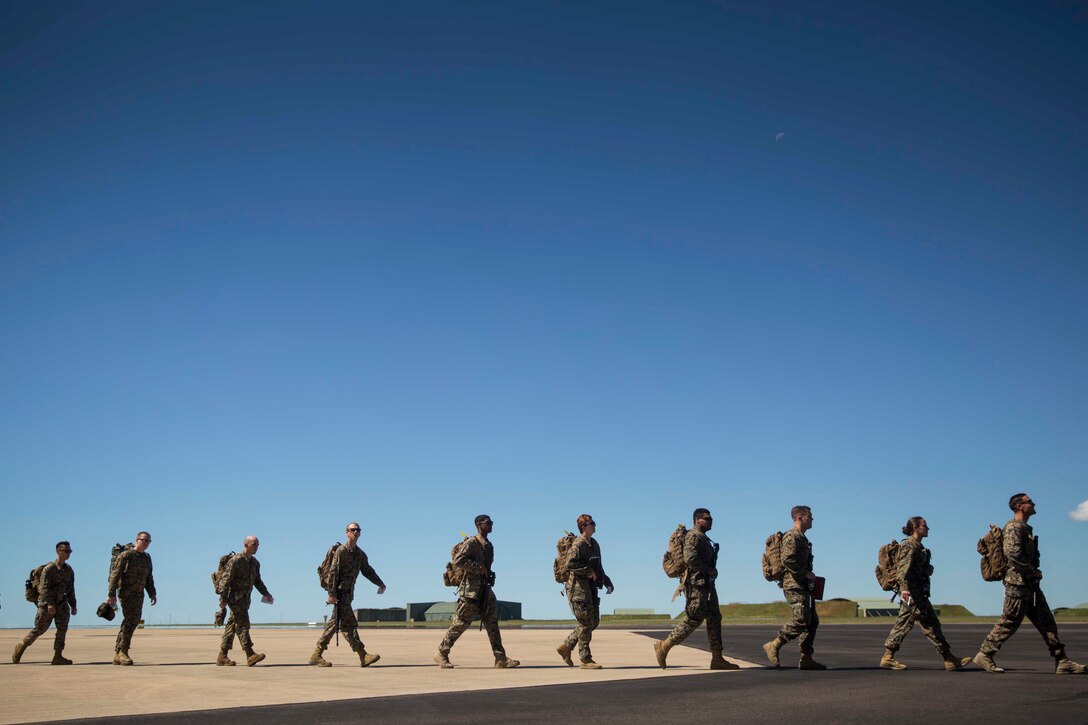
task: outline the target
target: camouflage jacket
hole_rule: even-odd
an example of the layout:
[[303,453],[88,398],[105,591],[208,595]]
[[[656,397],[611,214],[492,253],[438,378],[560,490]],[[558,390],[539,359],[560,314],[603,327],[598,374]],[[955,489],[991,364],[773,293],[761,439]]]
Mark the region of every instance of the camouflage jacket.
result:
[[782,585],[783,589],[806,589],[808,584],[807,575],[813,571],[813,558],[811,544],[805,535],[796,529],[791,528],[784,533],[781,544],[782,561],[785,571]]
[[[588,539],[583,535],[579,535],[572,544],[569,559],[568,571],[570,575],[568,581],[568,595],[572,601],[589,601],[595,597],[597,589],[612,585],[611,580],[604,571],[599,543],[594,539]],[[592,570],[596,575],[596,582],[592,581],[587,577]]]
[[222,581],[223,590],[221,600],[229,605],[249,607],[251,600],[251,594],[254,587],[264,596],[271,596],[260,575],[260,562],[254,557],[249,557],[242,553],[238,553],[233,556],[228,563]]
[[716,547],[707,535],[691,528],[686,534],[683,547],[685,567],[686,566],[685,583],[697,587],[713,587],[714,580],[711,574],[711,569],[716,569],[717,557]]
[[145,552],[139,552],[134,549],[128,549],[120,554],[108,581],[108,595],[112,597],[118,594],[131,596],[137,594],[146,589],[147,594],[152,597],[157,597],[153,576],[151,556]]
[[462,568],[465,573],[465,577],[458,589],[458,596],[470,600],[478,600],[486,587],[486,581],[491,569],[494,559],[494,549],[492,543],[488,540],[483,540],[478,535],[469,538],[462,544],[454,561],[455,566]]
[[901,542],[898,552],[897,578],[900,592],[907,591],[914,597],[930,596],[930,578],[934,569],[930,564],[931,552],[913,537],[908,537]]
[[367,555],[358,545],[353,549],[346,545],[341,545],[337,550],[333,564],[333,571],[337,572],[335,579],[336,585],[336,590],[329,590],[332,595],[337,589],[342,596],[353,599],[356,580],[360,573],[367,579],[380,588],[385,586],[381,579],[369,564]]
[[74,571],[68,563],[59,564],[54,561],[47,564],[41,571],[39,582],[39,592],[38,605],[56,605],[67,601],[73,608],[77,607],[74,585]]
[[1013,518],[1005,526],[1003,532],[1003,549],[1008,566],[1004,580],[1006,584],[1022,586],[1031,586],[1037,583],[1038,579],[1036,575],[1039,571],[1039,556],[1036,537],[1034,536],[1032,527],[1026,523]]

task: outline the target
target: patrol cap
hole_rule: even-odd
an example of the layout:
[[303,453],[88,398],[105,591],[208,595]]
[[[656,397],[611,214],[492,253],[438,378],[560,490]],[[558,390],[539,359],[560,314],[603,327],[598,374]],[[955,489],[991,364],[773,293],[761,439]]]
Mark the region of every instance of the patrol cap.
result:
[[110,606],[107,602],[104,602],[97,607],[96,613],[98,617],[111,621],[115,618],[116,613],[114,608]]

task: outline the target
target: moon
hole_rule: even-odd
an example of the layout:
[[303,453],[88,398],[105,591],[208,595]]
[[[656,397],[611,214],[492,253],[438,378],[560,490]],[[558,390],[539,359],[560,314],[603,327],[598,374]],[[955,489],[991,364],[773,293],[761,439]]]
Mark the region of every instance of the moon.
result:
[[781,132],[777,132],[775,136],[775,142],[779,142],[785,137],[785,133]]

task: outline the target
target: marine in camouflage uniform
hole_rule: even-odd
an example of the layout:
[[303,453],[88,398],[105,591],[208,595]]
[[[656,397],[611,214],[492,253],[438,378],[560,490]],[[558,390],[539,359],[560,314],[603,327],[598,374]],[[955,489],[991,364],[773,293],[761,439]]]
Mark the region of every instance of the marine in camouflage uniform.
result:
[[488,537],[493,529],[493,522],[490,516],[481,513],[475,520],[477,535],[466,540],[460,547],[453,561],[454,568],[464,571],[464,577],[458,588],[458,599],[454,617],[450,627],[441,641],[434,659],[441,668],[453,668],[448,655],[456,642],[475,619],[480,618],[482,627],[486,630],[497,668],[516,668],[521,662],[507,657],[498,625],[498,603],[493,590],[494,576],[492,569],[494,558],[494,548]]
[[1028,522],[1035,511],[1035,504],[1027,494],[1021,493],[1010,498],[1009,505],[1015,516],[1005,526],[1003,532],[1003,549],[1007,563],[1007,570],[1004,578],[1005,594],[1002,615],[984,641],[973,661],[985,670],[995,673],[1005,672],[992,659],[1005,642],[1015,633],[1026,616],[1040,633],[1055,663],[1055,674],[1084,674],[1088,668],[1067,658],[1064,645],[1059,639],[1054,616],[1039,585],[1042,578],[1037,538]]
[[337,548],[332,565],[333,579],[330,583],[328,603],[333,605],[336,610],[327,622],[308,663],[320,666],[332,666],[322,656],[337,631],[337,619],[339,619],[339,630],[344,636],[352,650],[358,655],[361,667],[367,667],[380,660],[380,655],[368,653],[358,635],[358,623],[352,606],[357,577],[361,574],[378,588],[378,595],[385,593],[386,586],[368,561],[367,555],[357,544],[361,531],[359,524],[353,521],[346,528],[347,543]]
[[220,666],[235,666],[235,662],[228,658],[236,635],[247,657],[247,666],[252,666],[265,659],[264,653],[255,653],[250,633],[249,611],[252,591],[255,587],[262,594],[265,601],[271,604],[273,600],[260,575],[260,562],[254,557],[259,547],[259,540],[253,535],[245,539],[242,553],[235,554],[229,561],[220,583],[220,609],[230,607],[230,615],[225,625],[220,651],[216,664]]
[[779,667],[779,651],[784,644],[799,637],[800,659],[798,669],[809,670],[825,670],[825,666],[813,659],[815,637],[819,624],[819,618],[811,588],[814,581],[812,547],[805,533],[812,526],[813,518],[810,506],[795,506],[791,511],[794,527],[784,532],[781,543],[781,551],[784,576],[780,585],[791,611],[791,621],[781,628],[776,639],[762,646],[773,667]]
[[574,665],[570,655],[577,646],[582,669],[601,669],[600,665],[593,660],[590,645],[593,631],[600,623],[600,598],[599,591],[603,586],[610,595],[615,588],[603,568],[600,545],[593,537],[597,527],[591,516],[584,513],[577,520],[580,535],[572,542],[568,560],[568,577],[566,588],[568,602],[578,625],[567,637],[557,651],[569,667]]
[[724,659],[722,655],[722,617],[715,583],[718,573],[716,567],[718,547],[706,534],[712,527],[713,519],[708,509],[696,509],[693,515],[693,528],[686,533],[683,545],[685,569],[681,584],[686,600],[685,617],[664,640],[655,644],[655,654],[658,664],[662,669],[666,668],[666,659],[669,649],[682,642],[705,621],[709,644],[712,655],[710,669],[739,669],[738,665]]
[[933,571],[931,563],[931,553],[920,541],[929,535],[928,523],[921,517],[912,517],[902,529],[907,536],[899,546],[896,576],[901,600],[899,615],[885,643],[885,653],[880,662],[880,668],[895,670],[905,670],[907,666],[894,658],[901,644],[916,622],[920,624],[926,637],[942,657],[946,671],[953,671],[969,664],[972,658],[961,658],[951,654],[951,648],[942,631],[939,619],[930,601],[930,581]]
[[145,590],[154,606],[157,602],[157,598],[153,574],[151,557],[145,552],[152,540],[149,532],[141,532],[137,535],[133,548],[123,551],[116,559],[110,573],[107,604],[114,606],[118,597],[120,598],[123,618],[115,645],[115,657],[113,661],[114,665],[133,665],[129,650],[133,633],[141,621]]
[[13,663],[18,664],[25,650],[47,631],[51,623],[55,623],[54,655],[51,665],[71,665],[72,661],[63,657],[70,615],[76,614],[77,604],[74,586],[74,570],[66,563],[72,551],[69,541],[61,541],[56,546],[57,560],[44,565],[39,575],[37,609],[33,628],[15,647],[12,659]]

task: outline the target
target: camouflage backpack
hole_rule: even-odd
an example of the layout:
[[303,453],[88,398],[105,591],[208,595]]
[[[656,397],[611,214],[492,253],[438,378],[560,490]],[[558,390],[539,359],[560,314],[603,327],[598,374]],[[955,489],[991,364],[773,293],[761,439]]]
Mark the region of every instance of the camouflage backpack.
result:
[[317,569],[320,585],[325,591],[330,591],[334,584],[334,578],[337,573],[333,569],[333,565],[337,550],[341,547],[341,542],[337,542],[330,547],[321,563]]
[[220,557],[218,564],[217,569],[211,573],[211,577],[216,595],[224,595],[223,585],[227,567],[232,557],[237,553],[232,551]]
[[678,524],[677,528],[671,534],[669,538],[666,551],[663,556],[662,566],[667,576],[671,578],[681,578],[687,569],[684,560],[683,545],[688,529],[682,524]]
[[784,579],[785,571],[782,560],[781,547],[784,532],[774,532],[766,540],[761,562],[764,577],[768,581],[781,583]]
[[981,557],[980,566],[982,578],[986,581],[999,581],[1003,579],[1008,567],[1003,548],[1003,530],[992,523],[988,532],[978,541],[977,550]]
[[576,537],[573,533],[565,530],[565,535],[558,540],[556,546],[557,554],[553,564],[553,572],[556,583],[565,583],[569,576],[569,570],[570,557],[573,549],[572,545]]
[[875,571],[875,575],[878,583],[884,591],[898,591],[899,587],[897,572],[900,546],[899,542],[893,539],[890,543],[881,546],[878,552],[878,559]]
[[42,571],[48,563],[37,566],[31,570],[25,583],[25,597],[28,602],[36,604],[38,601],[40,593],[39,585]]
[[128,550],[134,549],[135,547],[134,543],[121,544],[117,543],[112,547],[109,571],[107,583],[112,580],[116,570],[119,565],[119,559],[121,554]]
[[463,534],[463,539],[452,547],[451,551],[450,560],[446,565],[443,575],[443,582],[445,586],[450,586],[454,587],[459,586],[464,581],[465,575],[464,569],[455,565],[455,561],[462,548],[470,537]]

